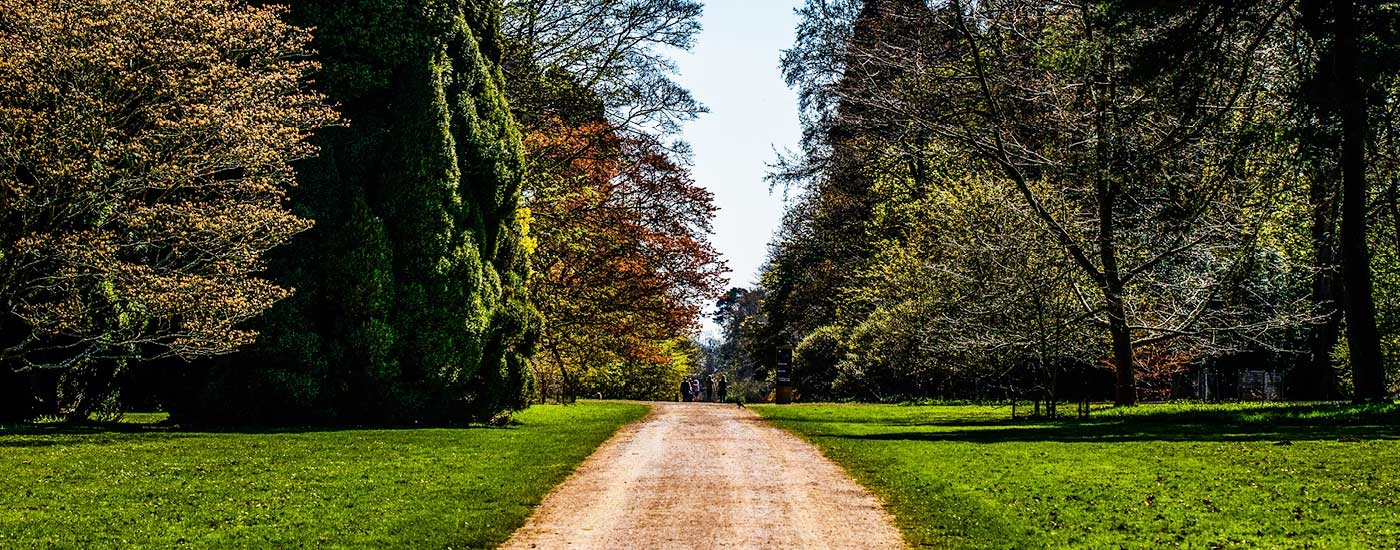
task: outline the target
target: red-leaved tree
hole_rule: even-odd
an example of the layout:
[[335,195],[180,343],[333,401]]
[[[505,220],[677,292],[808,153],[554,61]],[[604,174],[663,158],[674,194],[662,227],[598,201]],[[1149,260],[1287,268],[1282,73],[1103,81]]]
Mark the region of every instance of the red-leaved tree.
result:
[[715,210],[712,193],[696,185],[685,167],[674,161],[658,142],[640,137],[622,137],[611,124],[595,123],[572,127],[562,124],[530,133],[525,140],[532,181],[526,196],[535,244],[531,289],[538,307],[547,320],[536,365],[545,392],[568,398],[587,391],[622,397],[663,397],[684,374],[686,357],[679,343],[695,329],[701,306],[722,290],[724,267],[708,239]]

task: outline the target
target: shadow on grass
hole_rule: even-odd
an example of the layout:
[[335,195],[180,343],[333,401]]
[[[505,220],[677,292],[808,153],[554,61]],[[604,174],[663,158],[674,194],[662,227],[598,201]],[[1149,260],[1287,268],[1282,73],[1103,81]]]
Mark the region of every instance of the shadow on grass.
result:
[[1400,440],[1400,431],[1394,426],[1351,426],[1322,429],[1286,429],[1262,430],[1255,426],[1239,428],[1222,426],[1174,427],[1148,427],[1128,425],[1083,425],[1073,427],[1053,426],[1034,428],[1017,428],[928,432],[911,431],[852,435],[827,435],[834,438],[869,440],[989,443],[1029,442],[1100,443],[1123,442],[1227,442],[1357,440]]
[[[846,439],[871,440],[987,443],[1030,442],[1090,443],[1163,441],[1174,442],[1250,442],[1337,441],[1346,443],[1373,440],[1400,440],[1400,407],[1393,405],[1353,405],[1325,404],[1242,410],[1127,413],[1120,416],[1082,420],[970,420],[942,419],[919,423],[906,421],[883,423],[894,431],[859,434],[824,433],[820,436]],[[877,425],[882,423],[861,418],[858,424]],[[848,423],[840,418],[824,421],[835,424]]]
[[[511,430],[523,428],[524,424],[517,421],[504,425],[476,424],[380,425],[317,425],[283,426],[202,424],[99,422],[92,421],[79,423],[33,423],[0,425],[0,437],[11,436],[84,436],[158,434],[170,437],[177,437],[220,434],[264,435],[332,433],[355,431],[377,431],[406,432],[432,430]],[[0,447],[34,447],[82,441],[50,440],[20,440],[8,441],[0,440]]]
[[892,427],[919,427],[930,426],[953,427],[990,427],[1021,426],[1030,423],[1040,424],[1049,422],[1054,423],[1063,421],[1043,418],[1035,418],[1019,417],[1014,421],[1007,418],[983,418],[979,419],[959,418],[950,419],[942,418],[934,420],[922,419],[906,419],[894,420],[875,417],[867,418],[797,418],[779,417],[774,419],[783,423],[802,424],[847,424],[874,425]]
[[0,448],[29,448],[46,447],[56,445],[56,442],[47,440],[15,440],[11,441],[0,441]]

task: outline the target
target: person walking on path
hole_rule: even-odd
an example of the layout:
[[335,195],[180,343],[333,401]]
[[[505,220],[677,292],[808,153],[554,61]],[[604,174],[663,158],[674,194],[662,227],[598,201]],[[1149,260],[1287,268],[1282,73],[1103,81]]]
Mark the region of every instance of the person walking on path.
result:
[[728,402],[727,398],[728,386],[727,380],[725,376],[721,375],[717,383],[718,393],[718,400],[721,402]]
[[680,386],[680,393],[682,402],[690,402],[692,394],[690,381],[682,379]]
[[694,401],[699,399],[700,391],[700,385],[698,379],[693,378],[690,380],[691,390],[691,400]]

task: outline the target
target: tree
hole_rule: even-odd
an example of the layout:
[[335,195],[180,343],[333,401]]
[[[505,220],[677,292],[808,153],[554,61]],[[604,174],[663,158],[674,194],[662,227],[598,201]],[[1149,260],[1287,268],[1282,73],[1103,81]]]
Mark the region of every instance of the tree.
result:
[[1334,0],[1325,8],[1313,5],[1314,9],[1330,9],[1332,22],[1325,33],[1331,42],[1331,75],[1336,83],[1337,96],[1333,107],[1340,120],[1340,161],[1341,185],[1340,254],[1345,293],[1344,306],[1350,362],[1353,370],[1355,399],[1359,401],[1377,401],[1387,397],[1384,364],[1377,327],[1371,269],[1371,257],[1366,237],[1368,224],[1367,143],[1369,139],[1368,86],[1360,67],[1363,54],[1361,44],[1363,11],[1359,9],[1355,0]]
[[[674,353],[675,344],[695,328],[701,303],[721,289],[723,265],[707,239],[714,210],[712,193],[694,184],[685,168],[673,162],[655,140],[621,135],[609,124],[599,122],[579,127],[562,125],[526,136],[532,192],[527,201],[535,246],[531,291],[546,321],[541,340],[542,356],[535,362],[541,377],[558,374],[556,393],[564,399],[595,391],[617,397],[667,397],[685,371],[674,368],[677,359],[689,358],[689,353]],[[599,371],[625,368],[634,376],[601,376]],[[637,365],[652,365],[666,376],[636,375],[648,372]],[[644,387],[646,393],[633,393],[631,387]]]
[[61,408],[73,418],[83,418],[106,396],[112,378],[125,362],[171,357],[187,359],[226,354],[252,342],[257,333],[242,325],[292,293],[262,276],[266,253],[309,227],[310,222],[289,212],[284,201],[293,181],[291,163],[315,154],[308,134],[338,120],[321,95],[307,90],[307,76],[320,67],[307,59],[309,32],[282,22],[283,9],[249,7],[233,0],[106,0],[99,2],[4,0],[0,2],[0,243],[0,358],[8,370],[48,369],[89,381],[66,394]]
[[718,289],[722,266],[707,239],[714,210],[711,195],[691,182],[684,161],[685,144],[663,142],[705,109],[671,79],[670,51],[690,49],[699,30],[700,4],[687,0],[512,0],[506,3],[502,27],[503,63],[511,106],[527,133],[525,196],[534,233],[531,290],[546,317],[540,354],[534,361],[542,396],[569,400],[580,394],[601,394],[618,397],[667,398],[687,370],[691,353],[679,345],[694,328],[699,305]]
[[[1372,195],[1384,200],[1386,173],[1379,141],[1384,139],[1385,106],[1395,100],[1387,85],[1396,69],[1393,59],[1398,45],[1394,1],[1312,0],[1302,2],[1257,2],[1285,15],[1277,29],[1286,34],[1291,53],[1279,66],[1281,88],[1288,90],[1292,119],[1287,131],[1296,144],[1298,166],[1309,175],[1308,188],[1314,268],[1313,295],[1323,315],[1310,337],[1310,360],[1298,369],[1296,396],[1315,399],[1335,397],[1336,383],[1331,357],[1344,317],[1352,372],[1357,400],[1373,400],[1385,397],[1385,368],[1378,322],[1369,227],[1378,221],[1371,207]],[[1247,10],[1238,10],[1221,18],[1230,25],[1248,20]],[[1173,11],[1200,10],[1190,4],[1167,9]],[[1200,44],[1179,47],[1205,49]]]
[[[792,250],[814,250],[816,259],[841,258],[836,264],[878,272],[881,262],[822,250],[856,245],[875,252],[905,243],[923,220],[917,214],[889,223],[883,213],[906,201],[967,184],[960,175],[999,178],[1076,273],[1065,289],[1083,307],[1084,322],[1103,330],[1118,377],[1117,402],[1136,402],[1135,349],[1178,341],[1218,344],[1227,333],[1247,340],[1289,323],[1292,302],[1244,305],[1237,285],[1272,256],[1259,248],[1256,236],[1277,209],[1267,199],[1286,171],[1261,162],[1274,152],[1260,119],[1281,101],[1258,76],[1277,44],[1267,39],[1282,9],[1252,5],[1223,7],[1212,4],[1180,17],[1105,3],[1030,1],[928,3],[912,0],[863,2],[857,12],[849,2],[810,2],[807,17],[838,19],[832,24],[804,23],[797,45],[784,58],[789,81],[800,85],[809,123],[806,159],[787,172],[815,181],[815,194],[797,205],[820,213],[824,202],[852,195],[864,222],[824,236],[820,216],[799,214],[776,250],[771,295],[799,307],[805,300],[787,300],[781,279],[799,279],[802,270],[784,266]],[[881,310],[881,302],[860,297],[866,286],[845,276],[823,287],[838,313],[819,315],[847,325]],[[1152,61],[1164,39],[1206,46],[1165,62]],[[908,193],[873,198],[886,182],[907,180]],[[852,157],[859,159],[853,175],[839,166]],[[828,32],[849,20],[849,33]],[[772,309],[769,320],[792,323]],[[1250,15],[1233,25],[1235,10]],[[992,296],[962,295],[986,303]]]
[[971,176],[904,204],[919,220],[905,241],[885,246],[861,285],[874,311],[851,331],[851,345],[863,351],[845,369],[845,383],[870,394],[887,396],[902,391],[910,396],[937,395],[976,398],[987,395],[1044,400],[1053,408],[1062,371],[1072,365],[1095,364],[1101,359],[1104,345],[1075,291],[1088,283],[1066,255],[1045,252],[1056,248],[1054,237],[1039,227],[1039,222],[1014,192],[993,178]]
[[[518,116],[528,128],[536,129],[556,118],[578,123],[570,117],[579,105],[597,102],[615,127],[628,136],[677,134],[681,124],[706,111],[689,93],[669,78],[676,67],[667,55],[674,50],[690,50],[700,29],[701,4],[691,0],[506,0],[502,23],[507,90]],[[568,96],[570,90],[587,91],[586,97]]]
[[[868,111],[861,102],[842,100],[848,95],[891,88],[902,71],[871,67],[853,56],[879,45],[901,43],[915,31],[901,25],[910,20],[885,18],[886,2],[811,2],[799,11],[804,15],[795,46],[784,53],[783,68],[788,84],[798,87],[804,120],[803,156],[783,159],[769,181],[799,192],[785,215],[769,252],[763,283],[769,292],[763,303],[764,322],[756,334],[763,350],[758,354],[771,362],[778,348],[795,346],[808,334],[843,317],[859,317],[862,312],[845,310],[862,305],[847,300],[844,291],[858,285],[857,275],[871,263],[885,234],[874,225],[881,199],[874,189],[892,171],[922,176],[922,170],[905,170],[922,162],[921,137],[912,135],[907,125],[866,124]],[[856,66],[874,69],[864,72],[844,69]]]
[[739,379],[753,379],[766,368],[753,353],[757,347],[754,333],[762,324],[760,308],[767,291],[759,285],[752,288],[735,287],[731,289],[715,303],[715,309],[712,318],[721,331],[717,345],[713,350],[710,370],[734,373]]
[[324,66],[318,85],[345,111],[351,125],[317,134],[323,155],[299,166],[300,187],[293,197],[296,210],[319,224],[276,258],[274,271],[302,291],[269,314],[256,352],[216,369],[203,391],[191,392],[182,413],[222,420],[311,421],[352,423],[480,421],[526,406],[533,385],[528,367],[540,321],[525,289],[528,266],[524,218],[518,208],[523,165],[519,132],[504,99],[497,34],[501,6],[495,1],[417,0],[292,1],[291,20],[319,29],[314,45]]

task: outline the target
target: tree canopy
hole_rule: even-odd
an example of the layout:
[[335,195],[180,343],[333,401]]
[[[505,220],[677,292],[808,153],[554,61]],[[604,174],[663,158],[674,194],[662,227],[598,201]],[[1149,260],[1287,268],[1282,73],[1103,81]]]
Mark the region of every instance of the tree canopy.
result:
[[[1053,395],[1058,375],[1107,365],[1116,376],[1115,402],[1133,404],[1142,390],[1160,398],[1157,368],[1188,364],[1202,366],[1243,356],[1273,357],[1258,367],[1294,372],[1294,387],[1328,385],[1308,378],[1309,364],[1331,364],[1338,311],[1344,311],[1357,398],[1380,396],[1378,339],[1367,318],[1371,264],[1365,227],[1379,222],[1355,211],[1373,211],[1388,176],[1374,164],[1344,159],[1381,135],[1370,130],[1345,139],[1346,89],[1318,92],[1319,70],[1353,80],[1369,102],[1385,96],[1384,80],[1364,69],[1387,41],[1361,21],[1384,20],[1387,3],[1326,2],[1152,3],[1004,1],[980,2],[812,1],[802,7],[797,39],[782,61],[789,83],[798,89],[806,127],[803,153],[785,160],[770,178],[797,191],[765,270],[764,322],[755,339],[770,357],[778,347],[795,347],[808,394],[868,397]],[[1345,162],[1360,162],[1346,193]],[[1356,120],[1386,120],[1369,107]],[[1348,45],[1351,36],[1368,36],[1364,46]],[[1316,212],[1312,228],[1297,214]]]
[[[680,128],[706,110],[676,79],[673,55],[696,45],[703,5],[693,0],[293,0],[280,7],[260,0],[0,1],[0,399],[5,420],[57,415],[76,420],[136,406],[165,408],[180,422],[396,424],[502,421],[532,401],[592,396],[670,399],[685,376],[728,373],[737,395],[766,396],[779,358],[789,356],[802,399],[1010,398],[1042,401],[1111,399],[1118,404],[1212,394],[1222,372],[1280,380],[1289,398],[1383,400],[1395,391],[1400,347],[1400,55],[1400,3],[1387,0],[1110,1],[1088,0],[806,0],[780,71],[799,96],[802,149],[779,159],[767,179],[790,200],[757,287],[725,289],[725,264],[710,239],[716,196],[694,178]],[[708,313],[720,331],[712,340],[696,334]]]
[[[86,376],[108,381],[126,362],[174,357],[189,359],[226,354],[252,342],[258,333],[244,325],[293,292],[287,283],[265,276],[266,253],[309,228],[312,222],[288,209],[286,196],[293,183],[292,163],[316,154],[310,133],[339,120],[321,94],[310,91],[307,80],[320,66],[308,58],[309,32],[282,22],[283,8],[251,8],[229,0],[167,1],[38,2],[0,1],[0,218],[0,358],[10,371],[45,370],[70,380]],[[105,381],[47,404],[84,417],[107,396]]]

